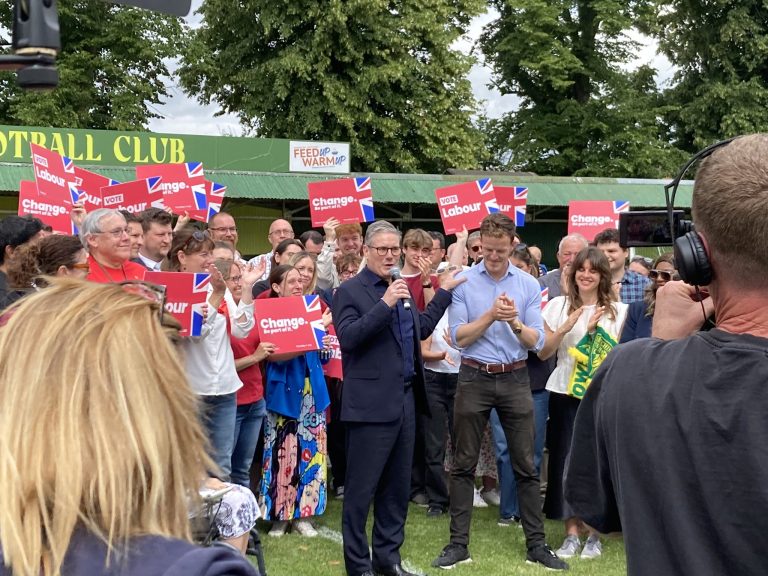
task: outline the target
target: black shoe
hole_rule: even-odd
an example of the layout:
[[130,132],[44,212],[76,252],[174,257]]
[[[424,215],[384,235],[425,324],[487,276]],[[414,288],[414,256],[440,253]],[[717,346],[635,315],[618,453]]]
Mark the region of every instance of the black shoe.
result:
[[387,567],[381,567],[375,568],[374,572],[375,576],[419,576],[419,575],[409,572],[402,568],[401,564],[398,563]]
[[568,570],[569,566],[565,561],[561,560],[549,546],[545,544],[542,544],[528,550],[527,554],[526,563],[533,564],[540,564],[551,570]]
[[423,507],[427,507],[429,502],[427,495],[424,493],[417,493],[411,497],[411,502],[418,505]]
[[427,517],[437,517],[441,516],[445,513],[445,509],[438,505],[430,505],[426,513]]
[[472,562],[470,555],[466,546],[455,544],[448,544],[442,551],[438,557],[432,562],[432,566],[445,569],[450,569],[458,564]]

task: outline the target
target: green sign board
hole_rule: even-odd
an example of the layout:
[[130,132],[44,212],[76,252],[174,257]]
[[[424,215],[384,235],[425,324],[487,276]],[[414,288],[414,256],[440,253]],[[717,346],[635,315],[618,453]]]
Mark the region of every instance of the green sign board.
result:
[[131,166],[138,164],[152,164],[194,162],[202,162],[206,169],[257,172],[289,172],[289,140],[216,136],[165,134],[156,133],[10,126],[0,125],[0,162],[31,163],[29,142],[35,143],[68,157],[80,165]]

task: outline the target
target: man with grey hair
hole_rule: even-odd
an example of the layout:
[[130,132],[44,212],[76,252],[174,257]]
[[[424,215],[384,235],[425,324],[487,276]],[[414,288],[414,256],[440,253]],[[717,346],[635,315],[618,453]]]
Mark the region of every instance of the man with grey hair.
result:
[[84,247],[89,252],[88,261],[90,269],[87,280],[100,283],[121,282],[131,280],[143,280],[146,269],[142,266],[130,261],[131,247],[131,241],[126,220],[119,211],[108,209],[98,209],[86,215],[80,227],[79,235]]
[[548,298],[551,299],[565,294],[565,288],[564,283],[571,263],[575,256],[582,250],[588,246],[588,242],[585,237],[580,234],[571,234],[562,238],[559,244],[556,256],[559,267],[539,278],[539,282],[542,287],[548,289]]
[[[441,279],[441,286],[424,312],[418,313],[405,280],[391,279],[390,273],[401,255],[400,232],[387,221],[376,221],[367,228],[363,250],[367,262],[362,271],[339,286],[333,298],[334,321],[342,353],[344,384],[341,418],[347,425],[347,469],[342,522],[346,571],[349,576],[411,576],[402,568],[399,551],[404,539],[404,527],[408,508],[415,427],[416,411],[428,413],[420,341],[429,336],[451,302],[451,290],[462,281],[454,272]],[[374,505],[372,557],[369,550],[365,527],[372,501]]]
[[466,243],[470,265],[474,265],[478,263],[482,257],[481,249],[482,249],[481,235],[479,230],[478,230],[471,233],[468,237]]

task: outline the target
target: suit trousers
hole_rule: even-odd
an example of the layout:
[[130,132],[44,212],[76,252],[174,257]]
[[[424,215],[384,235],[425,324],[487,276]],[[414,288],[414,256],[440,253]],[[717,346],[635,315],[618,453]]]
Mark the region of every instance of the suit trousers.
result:
[[534,445],[534,423],[532,398],[526,367],[504,374],[488,374],[476,368],[462,365],[460,369],[454,409],[455,450],[450,489],[450,511],[451,515],[450,534],[450,543],[468,546],[474,491],[474,481],[483,433],[488,421],[491,409],[495,408],[505,435],[513,469],[516,478],[521,520],[529,549],[545,542],[539,478],[533,463]]
[[[405,400],[400,418],[392,422],[381,423],[347,422],[347,465],[342,517],[342,528],[346,571],[349,576],[356,576],[372,569],[400,563],[399,551],[404,541],[404,528],[408,510],[415,431],[415,408],[413,391],[405,393]],[[369,552],[366,525],[371,502],[374,506],[372,540],[372,559]]]

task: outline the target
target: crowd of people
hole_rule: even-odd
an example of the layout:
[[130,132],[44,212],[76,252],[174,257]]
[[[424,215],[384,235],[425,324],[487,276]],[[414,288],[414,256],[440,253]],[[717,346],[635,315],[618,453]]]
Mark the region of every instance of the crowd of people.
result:
[[[499,527],[522,526],[528,561],[555,570],[568,570],[567,558],[597,559],[603,554],[599,530],[616,529],[615,516],[605,520],[591,503],[587,489],[569,476],[569,462],[576,460],[584,477],[599,473],[589,467],[597,459],[581,409],[616,344],[650,337],[660,289],[679,280],[674,255],[630,258],[615,229],[605,229],[591,243],[577,233],[560,239],[553,271],[543,266],[541,249],[523,242],[509,217],[498,213],[486,216],[477,232],[460,231],[451,245],[441,233],[414,228],[403,233],[386,221],[346,225],[333,220],[296,238],[290,221],[277,218],[268,229],[269,252],[247,259],[239,251],[235,217],[222,211],[203,229],[155,208],[136,215],[101,208],[86,215],[79,207],[73,213],[80,237],[50,234],[38,219],[10,216],[0,221],[0,299],[3,309],[0,348],[5,358],[34,349],[20,327],[40,324],[42,357],[62,356],[61,364],[4,368],[0,373],[4,399],[18,394],[7,378],[30,383],[33,391],[54,385],[59,395],[74,388],[82,404],[91,393],[98,410],[61,400],[67,409],[59,415],[55,396],[38,400],[53,424],[33,450],[78,454],[61,467],[72,489],[54,525],[46,495],[61,479],[30,456],[13,423],[32,396],[3,403],[0,436],[20,468],[30,466],[30,482],[0,500],[0,538],[5,561],[20,575],[39,565],[52,575],[70,562],[82,567],[102,560],[139,533],[182,539],[158,542],[149,536],[125,558],[134,560],[161,545],[178,551],[181,563],[197,554],[180,542],[190,536],[185,522],[201,487],[220,490],[240,521],[234,527],[219,519],[223,541],[243,555],[258,516],[271,523],[268,535],[278,537],[290,530],[306,538],[318,535],[312,519],[324,514],[329,498],[343,499],[344,565],[349,576],[411,576],[400,560],[409,501],[425,506],[428,518],[450,514],[449,540],[432,564],[444,569],[473,560],[469,550],[473,506],[497,505]],[[286,354],[258,338],[253,300],[308,295],[321,297],[324,327],[334,327],[342,353],[343,379],[324,376],[325,350]],[[159,292],[141,280],[146,271],[210,273],[202,335],[178,339]],[[25,492],[39,494],[29,525],[8,528]],[[544,517],[564,522],[563,545],[553,551],[545,541]],[[221,550],[215,551],[234,574],[251,569]],[[594,478],[596,501],[606,502],[606,478]],[[72,324],[89,327],[72,342],[61,331]],[[141,322],[149,337],[138,343],[138,328],[120,328],[129,321]],[[124,375],[114,390],[92,383]],[[111,427],[99,410],[117,413],[119,424]],[[0,479],[14,473],[7,459],[0,464]],[[374,512],[370,548],[366,529],[371,504]],[[67,421],[78,408],[86,419],[76,425]],[[71,542],[84,542],[86,552],[71,553]],[[99,499],[77,511],[86,494]],[[85,465],[98,469],[93,479],[85,478]],[[56,346],[69,346],[76,354],[58,354]],[[88,429],[103,433],[100,442],[84,433]],[[125,448],[110,454],[110,438]],[[42,317],[59,305],[53,322]],[[183,377],[189,387],[169,386]],[[148,507],[163,511],[154,519]],[[37,529],[43,541],[28,536]]]

